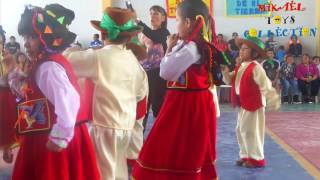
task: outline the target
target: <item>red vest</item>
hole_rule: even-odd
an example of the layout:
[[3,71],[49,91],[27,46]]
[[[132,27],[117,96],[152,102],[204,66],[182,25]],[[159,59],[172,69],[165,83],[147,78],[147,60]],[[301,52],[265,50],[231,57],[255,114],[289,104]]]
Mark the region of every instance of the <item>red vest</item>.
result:
[[210,86],[208,76],[209,78],[209,74],[207,68],[205,64],[193,64],[180,76],[176,82],[170,81],[167,82],[167,88],[170,89],[192,90],[204,90],[209,88]]
[[253,78],[253,72],[254,68],[256,65],[253,61],[247,68],[243,74],[240,83],[240,106],[244,109],[248,111],[255,111],[260,108],[263,107],[261,93],[259,87],[255,82]]
[[[29,92],[27,96],[28,98],[22,102],[18,103],[18,115],[19,113],[18,122],[18,132],[21,134],[32,132],[49,132],[52,126],[56,121],[55,108],[47,99],[43,94],[37,85],[35,81],[35,73],[40,65],[46,61],[43,61],[38,63],[28,79],[28,86]],[[61,54],[55,54],[48,57],[48,61],[53,61],[59,64],[64,68],[71,83],[80,95],[80,89],[77,83],[76,77],[70,64]],[[80,108],[78,112],[76,123],[78,124],[84,122],[88,120],[88,108],[89,110],[88,103],[84,102],[83,96],[80,96]]]

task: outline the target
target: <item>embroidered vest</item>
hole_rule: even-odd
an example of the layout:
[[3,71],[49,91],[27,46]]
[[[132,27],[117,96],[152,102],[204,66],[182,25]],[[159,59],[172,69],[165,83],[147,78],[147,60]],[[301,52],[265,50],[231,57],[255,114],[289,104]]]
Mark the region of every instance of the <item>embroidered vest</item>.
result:
[[168,89],[185,90],[204,90],[209,88],[210,86],[208,76],[209,76],[207,68],[205,65],[206,64],[193,64],[179,77],[177,81],[173,82],[174,81],[168,81],[167,83],[167,87]]
[[[26,99],[19,103],[17,108],[18,112],[18,117],[17,126],[18,134],[23,134],[39,132],[49,132],[56,121],[55,109],[54,107],[43,94],[37,85],[35,79],[35,73],[39,66],[46,61],[41,61],[35,65],[34,69],[31,74],[27,81],[28,94]],[[58,63],[64,68],[71,83],[80,95],[80,89],[77,83],[77,80],[72,68],[68,61],[60,54],[55,54],[48,57],[48,61],[52,61]],[[84,122],[88,120],[88,109],[92,107],[88,107],[88,103],[84,102],[83,96],[80,96],[80,108],[78,112],[76,123],[77,124]]]

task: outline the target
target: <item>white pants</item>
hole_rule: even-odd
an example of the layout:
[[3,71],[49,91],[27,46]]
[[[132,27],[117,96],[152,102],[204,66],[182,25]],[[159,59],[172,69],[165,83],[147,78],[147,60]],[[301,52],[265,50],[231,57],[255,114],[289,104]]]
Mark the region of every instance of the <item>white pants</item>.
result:
[[253,112],[247,111],[243,109],[240,107],[238,114],[237,124],[236,129],[236,133],[240,149],[240,158],[251,158],[257,160],[263,160],[264,158],[264,146],[265,124],[265,108],[263,107]]
[[94,145],[96,152],[96,156],[99,169],[100,170],[101,180],[128,180],[127,154],[132,132],[127,130],[120,130],[102,127],[100,126],[93,126],[93,130],[91,135]]
[[132,160],[136,160],[137,159],[143,144],[143,132],[144,128],[143,125],[143,121],[144,117],[136,121],[132,132],[131,139],[129,144],[129,148],[127,152],[127,158]]

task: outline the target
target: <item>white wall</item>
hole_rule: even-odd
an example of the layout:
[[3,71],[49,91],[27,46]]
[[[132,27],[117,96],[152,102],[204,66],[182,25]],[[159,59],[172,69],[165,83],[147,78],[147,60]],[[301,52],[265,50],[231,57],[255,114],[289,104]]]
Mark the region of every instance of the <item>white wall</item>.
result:
[[[296,28],[302,26],[312,28],[316,28],[316,0],[296,0],[296,2],[301,2],[306,9],[306,11],[302,12],[287,13],[285,12],[272,13],[272,15],[280,15],[284,16],[289,15],[294,15],[297,21],[293,24],[285,25],[272,25],[267,24],[267,19],[264,17],[244,17],[240,18],[228,17],[225,16],[225,0],[213,0],[213,12],[216,23],[216,29],[217,33],[222,33],[227,39],[231,38],[232,32],[238,32],[242,36],[245,30],[247,30],[251,28],[255,28],[259,30],[274,30],[278,27],[283,28]],[[132,0],[133,5],[136,10],[138,15],[141,19],[147,23],[149,23],[149,11],[148,11],[151,6],[156,4],[166,8],[165,0]],[[316,48],[316,37],[303,37],[299,39],[302,41],[304,48],[304,52],[310,53],[311,55],[315,54]],[[168,27],[171,33],[175,33],[175,19],[169,19],[168,23]],[[281,43],[279,44],[287,45],[290,36],[284,37],[274,38]],[[273,3],[280,5],[288,1],[282,0],[272,0]],[[124,7],[124,3],[119,3],[123,5]],[[121,2],[117,0],[113,1]],[[316,32],[319,33],[319,30]]]
[[[0,0],[0,22],[8,33],[7,34],[8,36],[12,34],[16,35],[17,24],[20,18],[20,15],[23,11],[23,6],[27,3],[42,6],[46,4],[54,2],[59,3],[75,11],[76,17],[70,29],[80,35],[80,41],[88,43],[87,42],[91,40],[91,35],[97,32],[89,25],[89,20],[94,19],[99,19],[102,17],[101,10],[102,5],[101,0],[47,0],[43,1],[39,0]],[[217,33],[223,33],[228,40],[233,32],[238,32],[241,36],[245,30],[255,27],[257,29],[265,30],[274,29],[279,26],[273,25],[268,25],[265,17],[230,18],[225,16],[225,0],[214,0],[213,8],[214,15],[216,22],[216,27]],[[289,14],[296,16],[296,22],[292,25],[280,25],[281,28],[295,28],[301,26],[312,27],[316,27],[316,0],[296,0],[296,2],[302,2],[303,6],[306,7],[306,11],[302,12],[297,12]],[[166,8],[166,0],[131,0],[134,8],[135,8],[138,15],[145,23],[149,24],[149,8],[153,5],[159,5]],[[300,38],[304,46],[304,50],[312,55],[315,53],[316,47],[316,38],[312,37],[305,37]],[[175,19],[169,19],[168,24],[168,28],[172,34],[175,32]],[[124,0],[112,0],[112,5],[115,6],[125,7]],[[288,38],[290,37],[283,37],[275,39],[287,46]],[[280,5],[288,1],[284,0],[273,0],[272,2]],[[285,15],[289,13],[281,12],[281,15]],[[277,13],[273,13],[275,16]]]
[[71,25],[70,30],[78,34],[80,42],[85,45],[92,39],[92,35],[98,32],[90,24],[90,20],[97,19],[97,20],[101,19],[102,15],[102,2],[99,0],[0,0],[0,23],[8,34],[5,35],[9,36],[13,35],[17,37],[18,41],[21,43],[23,42],[21,38],[17,33],[17,26],[19,22],[21,14],[23,13],[24,7],[26,4],[30,4],[38,6],[43,7],[47,4],[54,3],[58,3],[68,8],[73,10],[75,13],[75,19]]

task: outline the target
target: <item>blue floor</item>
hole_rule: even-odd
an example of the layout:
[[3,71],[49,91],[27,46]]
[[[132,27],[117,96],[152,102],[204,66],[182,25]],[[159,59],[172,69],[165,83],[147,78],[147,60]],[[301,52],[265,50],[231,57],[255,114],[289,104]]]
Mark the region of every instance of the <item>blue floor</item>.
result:
[[235,160],[239,159],[238,154],[239,150],[236,138],[235,130],[236,122],[236,112],[223,112],[218,122],[218,132],[217,147],[218,159],[217,163],[218,169],[219,180],[312,180],[313,178],[290,156],[277,144],[268,136],[266,136],[265,147],[265,154],[267,165],[265,168],[255,169],[249,169],[235,166]]
[[[227,109],[228,112],[222,112],[221,117],[218,121],[217,149],[217,168],[218,172],[219,180],[313,180],[314,178],[307,173],[296,161],[267,135],[265,141],[265,154],[267,165],[265,168],[250,169],[236,166],[235,161],[239,158],[238,155],[239,150],[236,138],[235,130],[236,124],[236,112],[228,108],[223,108],[223,110]],[[154,119],[150,118],[151,114],[149,116],[150,121],[148,122],[145,136],[147,136],[152,126]]]

